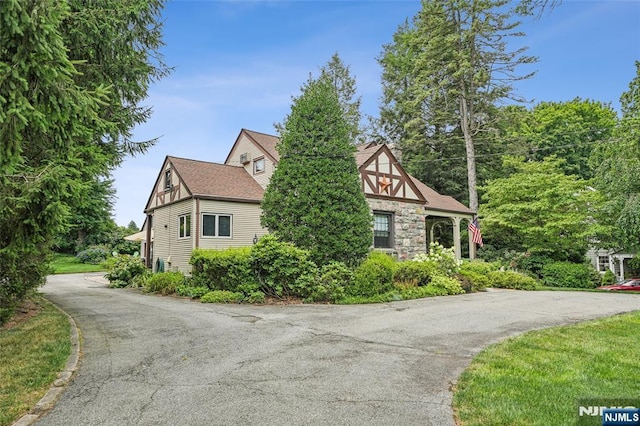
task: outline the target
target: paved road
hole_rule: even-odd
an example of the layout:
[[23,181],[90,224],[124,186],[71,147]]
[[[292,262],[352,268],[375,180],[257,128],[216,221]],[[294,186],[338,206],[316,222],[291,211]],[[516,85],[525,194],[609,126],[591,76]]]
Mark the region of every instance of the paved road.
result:
[[75,318],[83,336],[83,358],[77,375],[54,408],[37,423],[43,425],[312,425],[319,424],[378,425],[453,425],[450,385],[484,346],[523,331],[640,309],[640,295],[569,292],[531,292],[501,291],[373,305],[345,306],[321,305],[263,306],[203,304],[176,298],[145,295],[126,289],[109,289],[93,275],[51,276],[41,291]]

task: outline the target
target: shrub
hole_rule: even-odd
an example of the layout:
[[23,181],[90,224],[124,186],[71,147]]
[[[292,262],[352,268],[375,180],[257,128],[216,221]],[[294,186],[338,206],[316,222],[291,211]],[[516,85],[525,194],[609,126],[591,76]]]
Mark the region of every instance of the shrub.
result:
[[189,263],[193,265],[192,272],[194,282],[199,286],[206,286],[211,289],[235,291],[239,291],[239,287],[249,284],[257,288],[258,284],[252,268],[251,259],[251,247],[245,247],[241,248],[231,248],[223,250],[211,250],[197,249],[193,251]]
[[251,293],[250,293],[245,300],[249,303],[264,303],[265,299],[265,295],[263,292],[259,291],[255,291]]
[[488,277],[491,287],[508,289],[529,290],[534,290],[538,287],[535,279],[531,277],[521,273],[513,271],[493,271],[488,274]]
[[630,270],[629,272],[635,277],[640,276],[640,256],[638,254],[628,261],[628,265]]
[[140,258],[128,255],[119,255],[114,258],[113,263],[109,271],[105,276],[110,282],[111,287],[125,287],[131,285],[133,278],[146,272],[146,269]]
[[176,287],[176,292],[179,296],[188,297],[195,299],[200,298],[211,290],[207,287],[201,286],[194,286],[185,284],[181,284]]
[[415,256],[413,260],[419,262],[434,262],[438,267],[439,272],[443,275],[452,276],[457,273],[460,267],[461,261],[456,259],[454,249],[452,248],[445,248],[438,243],[431,243],[429,247],[429,252],[425,254],[422,253]]
[[225,290],[213,290],[215,291],[210,291],[203,295],[199,300],[203,303],[240,303],[244,299],[244,295],[239,292],[233,292]]
[[76,256],[80,261],[81,263],[88,264],[99,264],[105,261],[109,255],[106,249],[100,247],[94,246],[79,252]]
[[428,286],[438,291],[439,295],[454,295],[461,294],[465,292],[462,288],[460,282],[454,278],[449,277],[440,275],[435,275]]
[[316,284],[313,286],[312,290],[306,300],[315,302],[326,301],[334,302],[344,297],[346,287],[350,286],[354,278],[353,272],[342,262],[331,262],[322,267],[319,273],[319,277]]
[[542,270],[542,280],[545,285],[556,287],[581,288],[595,288],[600,284],[601,280],[600,274],[595,269],[592,265],[584,263],[580,264],[565,262],[554,262],[544,266]]
[[602,279],[602,285],[610,285],[615,283],[616,281],[616,277],[614,273],[610,270],[608,270],[603,274]]
[[316,281],[317,267],[309,258],[309,252],[299,248],[290,243],[282,242],[273,234],[266,234],[251,248],[251,264],[256,274],[263,293],[276,297],[290,296],[307,297],[311,292]]
[[147,279],[144,288],[144,292],[151,292],[166,295],[175,293],[178,286],[184,283],[184,276],[182,272],[162,272],[153,274]]
[[403,262],[399,262],[395,270],[393,277],[393,281],[396,283],[410,284],[414,286],[427,286],[431,281],[432,277],[438,273],[439,269],[438,265],[433,261],[405,261]]
[[481,291],[490,286],[490,281],[488,277],[489,273],[498,270],[498,263],[490,263],[479,260],[475,260],[463,263],[457,276],[456,277],[460,282],[463,289],[467,292],[472,292]]
[[542,270],[545,264],[554,262],[553,260],[545,256],[537,254],[526,253],[518,253],[511,261],[510,268],[523,272],[528,272],[532,275],[538,278],[542,278]]
[[397,262],[385,253],[373,251],[368,256],[358,267],[355,272],[353,284],[345,289],[349,295],[367,297],[376,295],[380,295],[393,290],[393,275],[397,266]]

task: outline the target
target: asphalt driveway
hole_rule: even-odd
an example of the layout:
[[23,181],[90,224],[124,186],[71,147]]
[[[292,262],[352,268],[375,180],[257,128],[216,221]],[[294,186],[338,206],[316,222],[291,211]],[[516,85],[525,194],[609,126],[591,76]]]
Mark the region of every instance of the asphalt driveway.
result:
[[109,289],[95,274],[51,276],[41,292],[74,317],[81,331],[83,356],[77,375],[51,411],[39,420],[40,425],[312,425],[319,424],[378,425],[453,425],[450,386],[478,352],[488,344],[531,329],[576,322],[640,309],[640,295],[570,292],[525,292],[508,290],[371,305],[344,306],[324,305],[265,306],[204,304],[183,299],[145,295],[128,289]]

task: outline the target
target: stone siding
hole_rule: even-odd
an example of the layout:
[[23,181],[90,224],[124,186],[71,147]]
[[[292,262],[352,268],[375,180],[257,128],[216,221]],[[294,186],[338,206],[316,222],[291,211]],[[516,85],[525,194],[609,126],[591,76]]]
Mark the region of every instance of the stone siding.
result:
[[398,259],[403,260],[412,259],[417,254],[426,252],[426,244],[425,211],[424,206],[414,203],[410,203],[393,200],[367,198],[367,201],[372,211],[390,212],[394,212],[394,228],[393,232],[394,242],[394,248],[397,255]]

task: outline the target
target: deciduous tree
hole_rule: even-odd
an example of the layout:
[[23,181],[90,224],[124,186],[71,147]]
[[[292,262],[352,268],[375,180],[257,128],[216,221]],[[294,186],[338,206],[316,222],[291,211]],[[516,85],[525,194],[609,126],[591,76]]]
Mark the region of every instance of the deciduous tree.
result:
[[525,161],[524,158],[505,157],[505,167],[513,171],[509,176],[490,181],[484,188],[482,211],[484,237],[490,242],[493,234],[500,240],[503,233],[509,236],[520,245],[514,248],[560,261],[580,261],[584,258],[590,239],[596,232],[597,224],[594,220],[594,216],[602,206],[601,194],[589,187],[587,182],[575,175],[566,175],[563,170],[563,160],[552,157],[539,161]]

